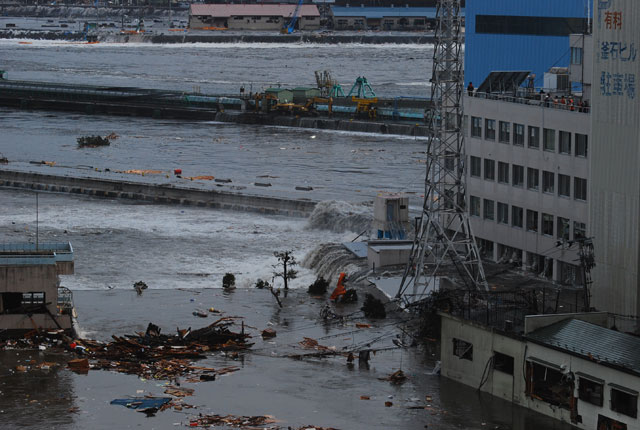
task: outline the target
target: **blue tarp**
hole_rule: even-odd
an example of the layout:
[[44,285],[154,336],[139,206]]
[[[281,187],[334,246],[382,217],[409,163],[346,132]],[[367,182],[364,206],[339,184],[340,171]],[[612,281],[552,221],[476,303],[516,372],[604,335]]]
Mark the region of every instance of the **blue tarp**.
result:
[[121,405],[131,409],[137,409],[160,408],[165,404],[171,401],[171,397],[153,397],[149,398],[145,397],[135,397],[131,398],[115,399],[109,403],[115,405]]

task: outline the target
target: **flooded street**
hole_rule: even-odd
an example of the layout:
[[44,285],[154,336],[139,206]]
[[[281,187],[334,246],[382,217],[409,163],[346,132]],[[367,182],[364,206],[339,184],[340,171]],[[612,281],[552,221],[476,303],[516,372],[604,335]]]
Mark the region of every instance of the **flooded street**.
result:
[[[355,430],[384,429],[566,429],[567,427],[432,373],[439,360],[437,347],[399,348],[396,343],[411,342],[402,331],[403,321],[395,314],[384,320],[368,321],[359,311],[359,304],[336,308],[347,320],[323,322],[318,313],[328,299],[312,297],[305,291],[317,275],[303,266],[280,310],[269,291],[252,288],[258,278],[272,280],[276,251],[291,250],[300,263],[321,244],[351,241],[365,228],[372,212],[371,201],[380,190],[410,192],[412,206],[419,205],[424,184],[424,141],[404,137],[199,122],[187,122],[0,109],[0,152],[10,160],[9,168],[55,174],[173,183],[179,180],[165,175],[137,177],[114,171],[132,169],[183,170],[185,176],[208,175],[229,179],[243,191],[324,201],[312,220],[180,206],[166,206],[39,193],[39,240],[73,243],[76,275],[63,276],[61,284],[73,290],[81,336],[100,340],[144,330],[151,321],[171,335],[178,328],[198,328],[212,322],[214,317],[197,318],[192,311],[214,307],[228,316],[242,317],[255,345],[237,358],[217,352],[198,362],[201,366],[241,368],[214,381],[181,384],[196,391],[184,400],[197,408],[183,411],[167,410],[152,417],[109,403],[112,399],[149,394],[163,395],[167,382],[99,370],[81,376],[64,368],[32,369],[42,361],[62,362],[70,358],[43,351],[0,350],[0,428],[60,429],[185,428],[196,414],[274,415],[281,427],[311,425]],[[10,78],[114,86],[132,86],[233,94],[242,85],[255,91],[271,85],[312,85],[314,70],[331,69],[347,91],[355,78],[365,74],[380,96],[426,96],[432,47],[424,45],[295,45],[253,44],[152,46],[99,44],[92,47],[40,41],[27,46],[2,39],[0,54]],[[34,242],[36,227],[35,194],[4,189],[0,191],[0,237],[3,242]],[[367,348],[376,351],[368,366],[348,365],[344,355],[296,360],[287,355],[305,353],[299,344],[306,336],[338,351]],[[78,150],[75,139],[80,135],[113,133],[121,136],[108,148]],[[238,288],[231,293],[221,290],[222,276],[229,271],[236,275]],[[402,368],[409,380],[398,386],[383,379]],[[269,326],[277,331],[277,338],[264,341],[258,333]],[[138,297],[131,285],[142,279],[150,288]],[[250,188],[255,181],[272,182],[269,190]],[[31,164],[39,160],[56,161],[53,167]],[[294,191],[296,185],[312,186],[313,192]],[[353,220],[349,229],[334,228],[345,220]],[[192,187],[216,186],[194,181]],[[356,323],[372,324],[370,328],[357,328]],[[25,373],[14,370],[29,365]]]

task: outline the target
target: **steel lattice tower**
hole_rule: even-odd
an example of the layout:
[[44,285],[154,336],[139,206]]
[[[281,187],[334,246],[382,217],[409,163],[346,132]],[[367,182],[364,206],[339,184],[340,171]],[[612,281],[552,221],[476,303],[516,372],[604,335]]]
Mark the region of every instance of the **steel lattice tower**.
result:
[[462,131],[462,98],[464,87],[463,81],[460,0],[439,0],[437,7],[435,43],[431,84],[432,108],[428,111],[426,119],[431,131],[427,146],[427,160],[423,209],[412,248],[411,256],[396,297],[406,299],[407,289],[411,286],[415,300],[424,294],[435,281],[435,276],[446,265],[452,264],[462,278],[465,288],[488,288],[475,239],[471,231],[465,203],[465,160],[464,137]]

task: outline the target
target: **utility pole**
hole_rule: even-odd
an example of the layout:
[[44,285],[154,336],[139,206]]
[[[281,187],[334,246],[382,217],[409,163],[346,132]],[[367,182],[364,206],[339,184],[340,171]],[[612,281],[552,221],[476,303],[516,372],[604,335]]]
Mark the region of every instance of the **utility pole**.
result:
[[[413,295],[413,300],[418,300],[434,287],[437,275],[444,265],[453,264],[461,277],[465,289],[488,289],[476,242],[472,233],[466,207],[465,149],[462,128],[463,63],[460,6],[461,0],[438,0],[437,6],[435,42],[431,83],[431,108],[427,113],[426,119],[431,131],[427,145],[427,160],[423,209],[417,228],[410,259],[403,276],[396,298],[409,302],[408,296]],[[412,286],[412,294],[407,293],[408,287]]]
[[39,249],[39,193],[36,192],[36,251],[40,250]]

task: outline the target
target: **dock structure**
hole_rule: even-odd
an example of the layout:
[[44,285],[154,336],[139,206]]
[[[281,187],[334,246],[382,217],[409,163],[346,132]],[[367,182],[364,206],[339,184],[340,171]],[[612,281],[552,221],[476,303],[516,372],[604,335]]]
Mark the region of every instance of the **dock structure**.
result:
[[[214,95],[167,90],[124,87],[81,85],[58,83],[0,80],[0,106],[15,108],[81,112],[88,115],[94,114],[150,117],[158,119],[183,119],[285,126],[419,136],[427,136],[427,128],[424,123],[424,112],[430,105],[429,100],[413,97],[378,98],[374,115],[363,115],[350,98],[332,98],[331,107],[326,104],[313,104],[313,109],[309,110],[302,104],[293,106],[290,110],[271,109],[266,100],[251,94],[224,94]],[[304,107],[305,113],[296,112],[295,107]]]

